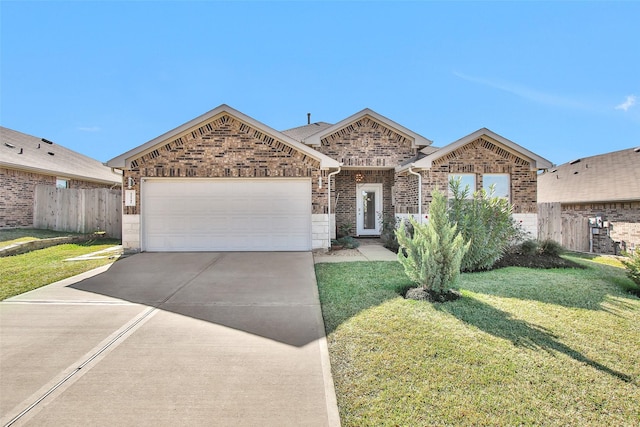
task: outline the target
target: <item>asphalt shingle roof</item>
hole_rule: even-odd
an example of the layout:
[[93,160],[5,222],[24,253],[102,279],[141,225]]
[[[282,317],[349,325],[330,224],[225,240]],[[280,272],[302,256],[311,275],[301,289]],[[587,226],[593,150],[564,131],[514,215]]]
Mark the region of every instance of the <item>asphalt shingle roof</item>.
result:
[[308,137],[332,126],[332,124],[324,122],[317,122],[306,125],[282,131],[282,133],[297,141],[302,142]]
[[120,174],[112,172],[111,168],[105,166],[99,161],[71,150],[45,139],[29,135],[0,126],[0,167],[32,171],[43,174],[110,184],[121,184],[123,178]]
[[640,147],[579,159],[564,164],[552,169],[538,177],[538,201],[542,203],[550,202],[573,203],[630,201],[640,200]]

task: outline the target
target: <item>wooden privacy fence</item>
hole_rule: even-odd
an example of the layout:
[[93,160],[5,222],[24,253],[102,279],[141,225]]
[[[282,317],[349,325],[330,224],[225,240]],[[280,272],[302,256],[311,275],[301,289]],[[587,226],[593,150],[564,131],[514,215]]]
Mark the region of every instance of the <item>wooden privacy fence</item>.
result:
[[121,225],[122,197],[121,190],[104,188],[90,189],[66,189],[43,185],[38,185],[35,190],[34,207],[34,227],[38,228],[81,233],[92,233],[98,231],[106,232],[107,236],[114,238],[122,238]]
[[538,206],[538,238],[541,240],[551,239],[561,244],[564,248],[575,251],[587,252],[590,250],[589,237],[589,227],[588,218],[578,215],[568,213],[563,215],[560,203],[540,203]]

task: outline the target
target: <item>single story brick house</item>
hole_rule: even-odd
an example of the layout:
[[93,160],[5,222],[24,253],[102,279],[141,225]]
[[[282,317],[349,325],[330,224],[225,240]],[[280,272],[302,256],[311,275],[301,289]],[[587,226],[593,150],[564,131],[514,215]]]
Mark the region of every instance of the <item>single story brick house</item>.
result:
[[222,105],[107,162],[108,166],[123,170],[124,197],[123,218],[123,243],[126,248],[147,251],[267,251],[326,250],[339,227],[350,225],[356,236],[375,236],[380,234],[380,219],[382,215],[420,216],[427,211],[433,189],[446,190],[449,177],[459,175],[476,190],[494,182],[515,206],[515,216],[533,231],[537,230],[537,172],[552,166],[549,161],[486,129],[482,129],[439,149],[432,147],[432,141],[369,109],[365,109],[335,124],[319,122],[284,131],[278,131],[226,105]]
[[[578,159],[558,166],[539,176],[538,185],[539,203],[559,203],[562,224],[561,234],[557,239],[565,246],[572,250],[609,254],[619,254],[622,250],[633,251],[640,246],[640,147]],[[580,232],[583,236],[573,236]],[[569,228],[574,223],[573,229]]]
[[67,188],[83,189],[121,187],[122,175],[96,160],[66,148],[47,139],[29,135],[0,126],[0,228],[23,227],[32,227],[34,219],[33,215],[34,191],[36,186],[41,184]]

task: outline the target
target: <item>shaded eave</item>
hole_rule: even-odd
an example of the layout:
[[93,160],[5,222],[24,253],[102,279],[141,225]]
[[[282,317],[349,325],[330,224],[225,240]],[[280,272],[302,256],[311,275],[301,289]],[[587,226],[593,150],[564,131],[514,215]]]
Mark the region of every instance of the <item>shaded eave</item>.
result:
[[268,135],[290,147],[320,162],[320,168],[325,169],[336,168],[340,166],[339,162],[319,152],[256,120],[225,104],[222,104],[214,109],[187,122],[145,143],[110,160],[106,164],[111,167],[121,169],[129,169],[131,161],[167,143],[200,127],[205,123],[213,120],[223,115],[228,115]]
[[[0,167],[8,169],[31,173],[36,173],[40,175],[55,176],[60,178],[71,179],[88,182],[110,185],[122,185],[121,177],[117,177],[121,179],[108,180],[70,173],[66,171],[40,168],[0,161]],[[120,175],[117,172],[116,175]]]
[[531,170],[550,169],[554,165],[548,160],[530,151],[510,140],[501,136],[486,128],[482,128],[450,144],[445,146],[433,153],[412,163],[403,165],[396,168],[396,172],[403,172],[410,168],[421,169],[430,169],[435,161],[443,157],[461,147],[483,137],[493,143],[517,156],[525,158],[530,161]]
[[320,146],[322,139],[358,121],[367,116],[401,135],[411,140],[414,148],[418,148],[430,145],[432,141],[385,117],[377,113],[370,109],[366,108],[361,111],[331,126],[305,138],[303,143],[314,146]]

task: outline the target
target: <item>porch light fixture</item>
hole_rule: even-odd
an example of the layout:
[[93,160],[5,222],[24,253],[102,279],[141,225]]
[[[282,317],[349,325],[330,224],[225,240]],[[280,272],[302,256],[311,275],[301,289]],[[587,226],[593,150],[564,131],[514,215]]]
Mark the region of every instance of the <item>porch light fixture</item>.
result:
[[364,174],[360,172],[357,172],[355,175],[355,179],[356,183],[360,183],[364,181]]

